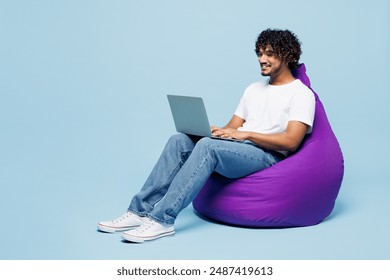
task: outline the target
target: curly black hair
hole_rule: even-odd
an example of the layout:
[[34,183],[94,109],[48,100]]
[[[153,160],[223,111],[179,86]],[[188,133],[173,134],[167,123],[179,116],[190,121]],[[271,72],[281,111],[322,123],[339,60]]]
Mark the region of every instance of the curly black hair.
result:
[[299,63],[300,55],[302,54],[301,47],[301,43],[295,34],[288,30],[271,29],[267,29],[260,33],[257,39],[255,46],[255,51],[257,56],[261,55],[260,54],[260,49],[264,51],[268,45],[273,49],[274,54],[285,62],[287,62],[290,70],[293,70],[298,68],[300,64]]

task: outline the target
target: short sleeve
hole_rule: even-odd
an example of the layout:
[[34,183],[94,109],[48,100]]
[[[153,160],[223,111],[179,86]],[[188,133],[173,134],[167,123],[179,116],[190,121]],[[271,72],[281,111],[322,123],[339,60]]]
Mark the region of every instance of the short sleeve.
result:
[[246,89],[242,97],[241,98],[239,103],[234,113],[234,115],[235,115],[245,120],[246,120],[246,113],[245,106],[247,91]]
[[297,93],[294,97],[291,102],[290,111],[290,116],[289,121],[299,121],[308,125],[309,125],[309,129],[308,129],[307,133],[311,133],[313,125],[315,112],[315,99],[313,94],[310,89]]

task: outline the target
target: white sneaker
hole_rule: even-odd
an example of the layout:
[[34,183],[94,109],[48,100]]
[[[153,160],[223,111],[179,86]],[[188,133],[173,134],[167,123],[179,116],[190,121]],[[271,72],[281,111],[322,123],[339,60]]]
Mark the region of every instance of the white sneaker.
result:
[[127,212],[120,217],[111,221],[107,221],[99,222],[97,226],[100,231],[111,233],[116,232],[125,231],[139,226],[145,221],[146,217],[141,217],[131,212]]
[[149,241],[163,237],[171,236],[175,234],[174,226],[165,226],[149,218],[148,217],[142,225],[135,229],[124,232],[121,236],[125,240],[137,243],[142,243],[145,241]]

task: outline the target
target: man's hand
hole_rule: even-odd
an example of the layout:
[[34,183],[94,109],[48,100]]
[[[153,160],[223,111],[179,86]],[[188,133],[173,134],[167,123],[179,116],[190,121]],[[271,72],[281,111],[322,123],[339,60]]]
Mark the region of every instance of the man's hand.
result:
[[247,136],[247,133],[243,131],[239,131],[236,129],[228,127],[220,128],[221,127],[212,126],[211,129],[212,134],[214,137],[231,138],[241,140],[245,140]]
[[227,126],[221,128],[216,126],[212,126],[211,129],[212,135],[216,137],[231,138],[241,140],[248,140],[256,144],[261,147],[272,150],[279,151],[295,151],[298,147],[302,141],[304,137],[309,126],[301,122],[297,121],[289,121],[286,132],[281,133],[269,134],[265,134],[253,132],[245,131],[238,131],[237,128],[242,126],[241,125],[244,121],[236,116],[234,116]]

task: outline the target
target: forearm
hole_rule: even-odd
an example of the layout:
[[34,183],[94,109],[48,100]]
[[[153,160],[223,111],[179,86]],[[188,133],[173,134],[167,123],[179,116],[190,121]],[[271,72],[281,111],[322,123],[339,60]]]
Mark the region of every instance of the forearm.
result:
[[215,129],[213,132],[214,135],[221,137],[233,138],[243,140],[248,140],[256,144],[261,147],[268,149],[279,151],[294,151],[298,148],[302,141],[304,137],[309,126],[301,122],[297,121],[289,121],[287,129],[285,132],[272,134],[265,134],[256,132],[248,131],[243,131],[230,127],[225,128],[221,129]]
[[216,135],[218,135],[220,131],[228,130],[233,129],[231,130],[236,130],[243,125],[244,121],[244,120],[239,117],[235,115],[233,115],[233,116],[229,122],[223,127],[211,126],[211,131],[212,133],[216,133]]
[[259,146],[270,150],[281,151],[288,151],[292,152],[296,150],[300,143],[300,141],[297,141],[295,138],[291,137],[286,133],[268,134],[264,134],[253,132],[243,132],[243,138],[252,142]]

